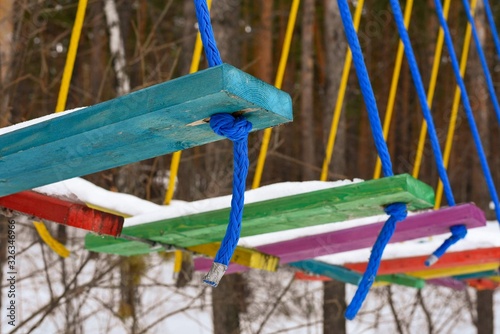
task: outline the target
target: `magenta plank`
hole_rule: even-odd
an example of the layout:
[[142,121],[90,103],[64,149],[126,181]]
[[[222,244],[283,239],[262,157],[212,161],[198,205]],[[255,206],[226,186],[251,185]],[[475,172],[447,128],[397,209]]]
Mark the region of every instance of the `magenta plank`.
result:
[[425,281],[428,283],[433,285],[446,287],[459,291],[465,290],[467,286],[463,281],[461,281],[451,278],[434,278],[436,279],[432,279]]
[[[284,264],[342,252],[371,247],[383,225],[383,221],[372,224],[290,240],[256,247],[259,251],[280,257],[280,263]],[[468,229],[487,225],[484,213],[473,204],[462,204],[454,206],[410,216],[402,222],[398,223],[395,233],[390,242],[394,243],[434,235],[449,233],[449,228],[454,225],[466,225]],[[196,258],[195,263],[195,271],[208,271],[212,264],[212,260],[205,258]],[[226,272],[239,272],[248,270],[247,267],[231,264]]]

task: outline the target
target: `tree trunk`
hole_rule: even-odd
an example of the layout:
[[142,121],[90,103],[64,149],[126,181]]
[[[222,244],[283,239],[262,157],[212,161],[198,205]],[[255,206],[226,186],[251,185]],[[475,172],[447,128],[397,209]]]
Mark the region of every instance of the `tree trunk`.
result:
[[345,292],[345,283],[334,280],[330,281],[324,282],[323,287],[324,294],[323,295],[323,333],[326,334],[332,333],[339,334],[346,334],[346,323],[344,315],[346,309]]
[[[324,0],[325,13],[324,22],[324,40],[326,64],[326,79],[324,91],[325,106],[323,116],[323,130],[325,134],[323,140],[325,144],[329,134],[333,113],[338,95],[343,66],[347,49],[347,45],[336,0]],[[338,124],[338,128],[335,143],[334,153],[332,157],[332,168],[335,174],[341,176],[346,175],[346,154],[345,150],[346,142],[346,118],[343,110]]]
[[256,77],[268,83],[272,83],[273,65],[272,61],[273,51],[272,26],[273,18],[273,5],[274,1],[270,0],[260,0],[259,2],[260,20],[256,38],[255,39],[255,48],[256,60],[254,68]]
[[244,278],[241,274],[232,274],[224,276],[217,288],[212,289],[212,298],[213,320],[214,333],[219,334],[238,334],[241,332],[240,325],[240,319],[239,315],[245,308],[245,302],[244,291],[246,291],[246,286]]
[[13,0],[0,0],[0,28],[2,32],[0,35],[0,111],[0,128],[9,125],[10,119],[9,96],[4,86],[10,81],[11,73],[12,51],[14,28],[13,8],[14,2]]
[[476,304],[477,312],[477,334],[494,334],[494,323],[493,300],[493,290],[482,290],[477,292],[477,300]]
[[304,164],[302,168],[302,180],[307,180],[318,179],[313,167],[315,166],[315,146],[314,111],[314,62],[313,64],[314,36],[315,0],[305,0],[303,5],[302,28],[301,74],[301,112],[300,116],[301,120],[302,146],[302,160]]

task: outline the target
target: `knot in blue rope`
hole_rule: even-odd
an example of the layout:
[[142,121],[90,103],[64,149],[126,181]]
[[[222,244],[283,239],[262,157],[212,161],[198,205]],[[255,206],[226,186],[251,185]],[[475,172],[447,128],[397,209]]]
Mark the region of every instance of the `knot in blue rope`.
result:
[[365,273],[364,273],[355,295],[346,310],[345,317],[350,320],[354,319],[362,305],[376,277],[380,264],[384,249],[394,233],[397,223],[405,219],[407,215],[406,203],[394,203],[387,206],[384,210],[390,216],[382,228],[373,247]]
[[442,255],[454,244],[460,240],[464,239],[467,233],[467,229],[465,225],[457,225],[449,227],[452,234],[449,238],[445,240],[441,246],[431,255],[428,258],[425,262],[425,266],[430,266],[437,262]]
[[217,286],[220,280],[226,271],[240,237],[242,219],[244,204],[244,196],[249,163],[248,156],[248,148],[247,141],[248,135],[252,128],[252,124],[242,116],[235,117],[231,114],[223,113],[214,115],[210,118],[210,125],[213,131],[217,134],[228,138],[233,141],[234,168],[233,179],[233,195],[231,201],[231,208],[228,226],[225,234],[210,270],[203,278],[204,283],[213,287]]
[[393,217],[397,222],[404,220],[407,216],[407,209],[406,204],[402,203],[392,203],[394,204],[387,205],[384,209],[384,210],[388,215]]
[[230,114],[224,113],[220,113],[212,116],[210,120],[210,125],[213,131],[218,135],[226,137],[232,141],[241,141],[247,139],[248,135],[252,128],[252,124],[246,120],[243,116],[235,117]]

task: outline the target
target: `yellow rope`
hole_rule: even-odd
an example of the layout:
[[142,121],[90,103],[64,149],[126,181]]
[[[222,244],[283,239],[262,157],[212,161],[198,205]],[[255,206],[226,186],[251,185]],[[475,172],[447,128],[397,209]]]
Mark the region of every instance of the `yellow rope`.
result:
[[[63,112],[66,108],[66,103],[68,94],[79,42],[85,16],[87,5],[87,0],[80,0],[78,4],[75,22],[72,30],[65,67],[64,68],[62,80],[57,102],[55,112]],[[45,225],[41,222],[32,222],[42,240],[47,244],[47,246],[60,256],[64,258],[68,257],[70,255],[70,251],[61,243],[52,237]]]
[[[175,182],[177,177],[182,153],[181,151],[173,152],[170,168],[170,173],[169,182],[165,196],[164,201],[164,205],[169,205],[173,197],[174,192],[175,188]],[[202,46],[201,36],[199,32],[197,34],[190,67],[189,74],[194,73],[198,71],[202,50],[203,44]],[[207,0],[207,5],[209,10],[211,8],[212,0]]]
[[[275,88],[281,89],[289,53],[298,10],[300,4],[300,0],[294,0],[291,7],[287,26],[280,59],[277,73],[275,81]],[[260,185],[270,140],[272,132],[272,128],[264,129],[264,132],[256,168],[252,185],[252,189],[257,189]]]
[[[403,57],[404,53],[404,45],[400,40],[398,47],[392,80],[391,84],[389,97],[384,122],[383,129],[383,133],[384,139],[387,139],[389,132],[394,109],[395,102],[398,85],[402,64]],[[404,17],[404,21],[405,27],[409,28],[408,27],[410,23],[413,6],[413,0],[408,0],[405,9]],[[381,161],[378,156],[377,159],[373,179],[379,179],[381,172]]]
[[[452,109],[445,147],[443,155],[443,160],[445,168],[448,168],[454,136],[461,94],[459,87],[457,86],[455,91]],[[464,39],[464,44],[461,57],[460,71],[462,78],[465,74],[471,41],[471,33],[472,27],[468,22]],[[441,204],[443,193],[443,185],[440,179],[436,190],[435,209],[439,208]],[[471,12],[474,17],[477,1],[477,0],[471,0]]]
[[[435,52],[432,70],[430,82],[427,97],[427,102],[430,108],[432,108],[433,100],[435,92],[438,74],[441,61],[441,58],[444,40],[444,31],[440,27]],[[413,173],[412,172],[413,177],[418,178],[421,167],[423,152],[425,145],[427,130],[427,124],[424,119],[422,123],[416,155],[414,164]],[[451,0],[445,0],[443,7],[443,11],[445,19],[447,20],[450,7]]]
[[[339,90],[332,120],[324,161],[322,166],[322,170],[320,178],[321,181],[326,181],[328,176],[328,170],[333,152],[340,118],[349,76],[352,60],[352,54],[349,48],[346,53],[345,61],[340,83]],[[359,0],[354,15],[354,26],[356,31],[358,30],[360,22],[362,11],[364,4],[364,0]]]

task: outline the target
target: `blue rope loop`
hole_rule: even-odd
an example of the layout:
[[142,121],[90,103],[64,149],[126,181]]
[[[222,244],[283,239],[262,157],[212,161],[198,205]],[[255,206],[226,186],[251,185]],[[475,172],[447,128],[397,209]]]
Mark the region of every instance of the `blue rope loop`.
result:
[[474,18],[472,15],[470,6],[468,2],[470,0],[462,0],[465,10],[467,18],[471,26],[472,30],[472,34],[475,42],[476,50],[479,56],[480,62],[482,67],[488,90],[491,102],[492,102],[497,119],[500,125],[500,106],[496,94],[492,78],[490,73],[485,55],[481,45],[475,24]]
[[376,277],[382,257],[384,249],[394,233],[397,223],[404,220],[407,215],[407,208],[405,203],[394,203],[389,205],[385,208],[385,212],[390,216],[381,230],[373,247],[366,270],[362,278],[354,297],[345,312],[345,317],[350,320],[354,319],[362,305]]
[[234,164],[233,191],[229,221],[228,226],[220,247],[215,257],[212,268],[203,279],[204,283],[211,286],[216,287],[230,262],[240,237],[241,227],[244,205],[244,196],[249,165],[248,152],[248,135],[252,128],[252,124],[243,116],[234,117],[233,115],[226,113],[211,115],[210,124],[213,131],[217,134],[233,141],[233,160]]
[[467,233],[467,229],[465,225],[456,225],[450,227],[450,232],[453,234],[449,238],[445,240],[441,246],[432,253],[425,262],[425,266],[431,266],[436,263],[449,248],[460,240],[465,238]]
[[497,59],[499,59],[500,61],[500,40],[498,32],[496,27],[494,18],[489,2],[489,0],[483,0],[483,2],[486,14],[489,24],[492,35],[494,41],[495,47],[497,54]]
[[500,224],[500,205],[498,196],[491,172],[487,160],[477,126],[475,122],[465,83],[461,75],[458,61],[449,29],[445,18],[440,0],[434,0],[437,15],[441,26],[444,32],[445,41],[451,61],[452,66],[456,79],[458,85],[461,91],[461,97],[467,119],[473,138],[486,182],[491,198],[495,206],[495,211],[497,219]]
[[449,206],[455,206],[455,201],[451,187],[443,160],[439,141],[434,124],[432,115],[428,104],[424,86],[423,84],[418,66],[410,40],[409,35],[404,23],[404,19],[399,0],[390,0],[390,4],[392,8],[393,13],[396,24],[401,40],[404,45],[404,49],[406,56],[420,103],[423,114],[428,127],[428,132],[439,176],[442,181],[446,199]]
[[211,67],[219,65],[223,63],[218,49],[216,43],[211,23],[210,17],[210,13],[207,5],[206,0],[194,0],[195,7],[198,24],[200,33],[208,63],[210,68]]

